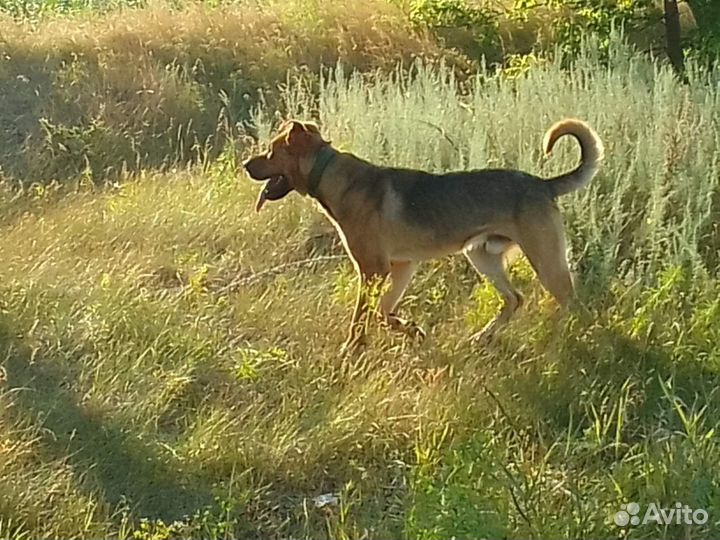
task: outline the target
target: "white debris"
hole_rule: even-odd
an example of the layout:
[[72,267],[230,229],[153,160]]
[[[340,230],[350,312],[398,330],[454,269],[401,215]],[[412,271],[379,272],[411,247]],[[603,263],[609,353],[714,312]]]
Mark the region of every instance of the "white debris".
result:
[[337,505],[339,502],[339,497],[332,493],[326,493],[313,498],[313,502],[317,508],[321,508],[330,505]]

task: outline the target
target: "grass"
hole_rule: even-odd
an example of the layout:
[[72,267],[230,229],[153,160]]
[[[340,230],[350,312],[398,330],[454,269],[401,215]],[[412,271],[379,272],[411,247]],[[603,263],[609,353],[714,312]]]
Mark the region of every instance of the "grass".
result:
[[[338,68],[324,78],[319,94],[301,80],[281,91],[285,109],[301,118],[317,117],[333,143],[376,162],[438,170],[509,165],[549,176],[572,166],[578,156],[566,140],[546,162],[540,155],[541,134],[555,120],[571,114],[589,120],[608,147],[605,167],[589,188],[562,201],[583,311],[559,314],[523,260],[512,271],[528,300],[527,307],[500,338],[480,349],[462,339],[491,318],[499,300],[458,257],[424,264],[402,308],[430,332],[423,345],[373,329],[371,347],[360,358],[339,358],[355,282],[348,261],[331,259],[241,283],[236,278],[308,257],[340,253],[338,245],[312,236],[323,222],[309,201],[292,196],[257,215],[251,210],[258,186],[243,177],[232,145],[200,167],[155,172],[148,170],[105,189],[83,179],[74,188],[52,185],[3,192],[0,243],[0,355],[4,376],[0,388],[0,536],[18,538],[619,538],[716,538],[720,531],[720,476],[718,472],[720,284],[718,280],[720,124],[717,73],[693,73],[690,87],[679,85],[668,70],[616,45],[608,68],[586,51],[569,73],[557,61],[540,63],[512,77],[481,74],[459,89],[450,69],[430,65],[362,78]],[[676,501],[710,512],[707,524],[616,528],[611,516],[627,501],[672,507]],[[273,108],[260,108],[252,117],[262,141],[276,122]],[[336,493],[339,504],[315,509],[314,496]]]
[[155,3],[134,10],[116,9],[104,12],[82,11],[65,16],[46,17],[34,22],[1,14],[0,60],[0,175],[15,183],[64,181],[83,175],[97,184],[122,176],[123,172],[202,161],[216,157],[229,141],[242,138],[252,109],[263,100],[269,110],[278,106],[278,87],[297,77],[316,73],[322,65],[333,65],[338,61],[357,70],[391,69],[399,62],[410,63],[414,58],[445,59],[464,70],[470,62],[459,53],[444,49],[425,31],[413,28],[398,6],[381,0],[362,3],[337,2],[322,10],[314,9],[311,0],[288,3],[245,3],[219,6],[192,2],[182,9],[172,9],[165,3]]
[[[277,90],[299,76],[317,87],[316,75],[320,68],[340,62],[349,70],[390,72],[399,62],[408,67],[418,57],[429,63],[446,61],[461,79],[469,77],[484,56],[488,64],[517,65],[535,57],[524,55],[551,47],[560,21],[564,21],[566,10],[534,9],[526,22],[505,15],[509,3],[491,2],[492,17],[482,9],[484,3],[459,0],[422,2],[375,0],[360,3],[347,0],[320,5],[317,0],[215,1],[53,0],[0,0],[0,180],[16,185],[63,183],[81,176],[97,184],[115,181],[126,172],[173,167],[215,159],[229,143],[236,144],[253,131],[248,119],[260,102],[266,111],[286,114]],[[657,31],[643,30],[643,40],[651,42]]]

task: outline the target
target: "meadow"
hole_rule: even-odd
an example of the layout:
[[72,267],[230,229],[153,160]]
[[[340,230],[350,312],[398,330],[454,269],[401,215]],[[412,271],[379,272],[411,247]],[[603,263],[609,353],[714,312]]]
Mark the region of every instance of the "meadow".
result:
[[[52,19],[45,31],[51,54],[17,27],[5,44],[16,52],[3,60],[4,99],[35,100],[19,86],[37,76],[47,91],[30,104],[15,103],[42,119],[52,113],[69,141],[85,140],[85,154],[50,136],[24,139],[3,154],[0,186],[0,538],[714,538],[720,536],[720,73],[690,64],[688,86],[679,83],[666,65],[639,54],[615,37],[604,58],[591,36],[574,60],[539,57],[502,71],[466,69],[466,60],[432,40],[400,30],[385,42],[379,25],[364,46],[341,48],[336,34],[317,46],[334,54],[289,76],[258,50],[257,69],[274,93],[240,108],[244,89],[218,105],[211,84],[170,69],[166,78],[123,61],[109,50],[147,59],[146,68],[161,51],[163,40],[177,39],[169,59],[201,23],[241,34],[230,16],[187,17],[188,26],[173,26],[171,16],[106,26],[107,33],[84,32],[75,19]],[[359,357],[339,355],[356,287],[351,265],[310,200],[292,195],[257,214],[252,209],[259,186],[244,175],[239,162],[262,145],[283,116],[316,119],[335,146],[376,162],[439,171],[475,167],[517,167],[548,177],[573,166],[579,156],[572,141],[561,141],[550,159],[541,154],[542,135],[549,124],[568,115],[586,119],[605,141],[606,159],[601,172],[585,190],[561,199],[580,309],[562,313],[540,286],[523,258],[511,267],[528,303],[501,335],[482,347],[465,340],[493,316],[500,301],[460,256],[423,264],[400,308],[429,332],[422,343],[372,328],[370,346]],[[672,507],[678,502],[708,511],[707,523],[619,527],[612,521],[623,503]],[[177,133],[194,109],[208,133],[223,133],[211,142]],[[92,137],[64,121],[88,106],[97,122]],[[114,32],[147,32],[108,49]],[[302,64],[315,50],[296,50],[281,61]],[[331,492],[338,502],[317,508],[313,498]],[[399,54],[363,53],[375,42]],[[66,87],[46,78],[52,61]],[[189,66],[203,41],[174,65]],[[65,63],[78,49],[98,56]],[[197,92],[186,102],[168,100],[192,88]],[[178,147],[195,153],[197,160],[179,159]],[[225,48],[207,48],[205,65]],[[125,146],[99,134],[123,134]],[[125,96],[108,92],[128,81]],[[243,58],[225,56],[228,70]]]

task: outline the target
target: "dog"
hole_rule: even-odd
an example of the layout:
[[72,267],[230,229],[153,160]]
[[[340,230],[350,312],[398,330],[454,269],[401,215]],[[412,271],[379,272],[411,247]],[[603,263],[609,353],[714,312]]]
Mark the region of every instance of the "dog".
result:
[[379,312],[383,321],[392,328],[420,337],[426,336],[420,327],[398,316],[395,310],[420,261],[463,252],[474,268],[494,285],[504,301],[500,311],[484,328],[470,337],[477,340],[489,337],[507,323],[523,302],[523,298],[510,282],[505,270],[505,260],[510,251],[518,247],[526,256],[543,286],[564,307],[573,297],[573,282],[568,266],[562,218],[556,203],[557,198],[586,186],[599,170],[604,154],[602,141],[587,123],[574,119],[565,119],[554,124],[545,135],[542,148],[547,156],[560,138],[569,135],[577,139],[581,152],[581,163],[570,172],[548,179],[513,169],[487,169],[437,174],[415,170],[374,165],[352,154],[334,149],[314,123],[291,120],[284,123],[266,151],[245,161],[244,168],[252,179],[266,182],[257,200],[256,211],[260,211],[267,201],[280,200],[292,191],[315,199],[336,228],[358,274],[360,282],[345,349],[363,344],[367,330],[366,315],[369,309],[369,292],[373,283],[391,281],[379,300]]

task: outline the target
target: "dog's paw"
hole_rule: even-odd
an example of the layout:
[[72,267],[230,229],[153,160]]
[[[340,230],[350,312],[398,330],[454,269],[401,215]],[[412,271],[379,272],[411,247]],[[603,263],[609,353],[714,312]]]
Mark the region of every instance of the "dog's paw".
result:
[[415,323],[401,318],[393,314],[387,317],[386,324],[395,331],[401,332],[415,339],[422,340],[426,338],[427,334],[423,328]]
[[492,322],[487,325],[481,330],[471,335],[468,341],[469,341],[475,344],[482,344],[486,343],[491,340],[495,333],[497,326]]
[[343,356],[353,356],[359,354],[365,348],[366,344],[366,340],[364,336],[358,337],[351,337],[346,340],[343,344],[340,349],[340,354]]

